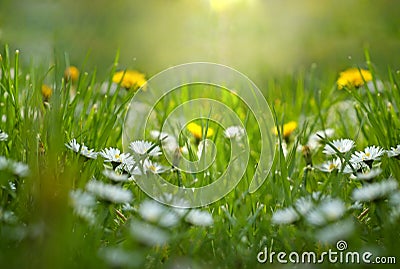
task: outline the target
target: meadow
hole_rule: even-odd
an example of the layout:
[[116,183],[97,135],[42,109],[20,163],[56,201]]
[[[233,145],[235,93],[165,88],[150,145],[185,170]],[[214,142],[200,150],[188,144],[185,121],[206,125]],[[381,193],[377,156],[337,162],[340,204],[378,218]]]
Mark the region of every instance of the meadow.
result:
[[[145,132],[146,139],[130,135],[129,141],[123,141],[126,117],[131,99],[141,91],[151,94],[151,88],[146,89],[146,81],[152,77],[120,66],[118,52],[105,77],[97,74],[96,69],[85,71],[85,66],[72,66],[67,56],[48,65],[22,65],[23,52],[11,51],[6,44],[1,54],[0,93],[0,263],[2,268],[264,268],[309,267],[338,268],[349,265],[353,268],[365,268],[367,261],[348,263],[343,259],[318,261],[322,254],[331,251],[369,253],[368,262],[389,263],[378,268],[390,268],[399,261],[400,237],[398,226],[400,219],[400,119],[400,71],[391,69],[377,69],[366,50],[363,66],[356,63],[344,70],[320,70],[315,64],[306,70],[277,78],[266,78],[258,85],[271,108],[274,127],[262,130],[246,104],[229,92],[218,92],[209,86],[184,87],[153,105],[156,112]],[[248,142],[249,155],[245,173],[233,190],[216,202],[197,208],[186,207],[184,202],[171,202],[169,195],[160,203],[148,196],[137,184],[138,179],[147,175],[160,175],[173,185],[195,188],[206,186],[216,180],[230,161],[231,141],[241,139]],[[180,103],[202,97],[218,100],[233,109],[244,126],[231,125],[229,129],[205,118],[193,120],[186,125],[177,126],[177,135],[161,132],[163,123]],[[260,163],[261,132],[266,132],[274,139],[272,160],[267,178],[257,191],[249,193],[249,184]],[[186,159],[192,161],[209,160],[206,137],[216,145],[215,161],[201,172],[179,171],[174,161]],[[278,261],[277,254],[261,262],[267,252],[285,252],[287,264]],[[315,252],[318,260],[301,262],[302,252]],[[297,251],[301,256],[288,255]],[[182,207],[170,207],[171,203]]]

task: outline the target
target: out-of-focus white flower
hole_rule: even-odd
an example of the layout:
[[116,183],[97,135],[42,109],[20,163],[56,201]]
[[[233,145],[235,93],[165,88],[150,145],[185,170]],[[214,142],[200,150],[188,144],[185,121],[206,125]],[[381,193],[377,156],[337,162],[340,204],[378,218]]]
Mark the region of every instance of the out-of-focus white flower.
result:
[[167,151],[172,153],[176,152],[180,148],[176,138],[172,135],[167,133],[158,131],[156,130],[151,130],[150,133],[151,138],[155,140],[161,140],[161,144],[163,149]]
[[146,200],[140,204],[138,213],[142,216],[142,218],[150,222],[157,223],[162,226],[167,227],[171,227],[176,225],[179,221],[179,216],[174,212],[170,209],[164,206],[159,203],[152,200]]
[[356,173],[356,178],[360,180],[363,180],[368,181],[376,177],[382,173],[382,169],[380,168],[373,168],[368,170],[367,170],[364,172],[360,172]]
[[128,175],[126,174],[122,174],[118,173],[113,170],[109,169],[104,169],[106,170],[103,170],[102,174],[106,177],[112,180],[113,181],[117,182],[121,182],[128,181]]
[[371,162],[375,160],[380,160],[380,158],[385,152],[381,147],[372,145],[374,146],[365,147],[364,151],[358,151],[353,154],[350,160],[350,162],[355,163],[365,162],[366,163]]
[[328,200],[322,201],[320,205],[309,213],[306,218],[309,223],[318,226],[323,225],[329,222],[337,220],[342,217],[346,210],[345,205],[341,200],[335,199],[330,199]]
[[190,223],[197,226],[209,226],[213,225],[213,220],[212,216],[209,212],[196,209],[191,209],[187,215],[186,214],[185,220]]
[[86,188],[90,193],[92,193],[101,199],[109,201],[115,203],[126,203],[130,202],[133,198],[133,196],[131,192],[118,186],[104,183],[93,179],[87,183]]
[[229,139],[236,139],[238,140],[243,137],[246,133],[245,129],[240,126],[229,126],[231,127],[227,127],[224,131],[224,136]]
[[70,196],[71,204],[74,209],[74,213],[78,216],[87,221],[91,224],[95,224],[95,215],[93,210],[93,206],[94,206],[96,202],[94,196],[88,193],[81,190],[74,190],[70,192]]
[[0,130],[0,141],[7,141],[8,137],[9,137],[8,134]]
[[129,147],[134,153],[135,154],[139,156],[158,156],[162,154],[159,146],[157,146],[151,142],[142,140],[137,140],[139,141],[135,141],[131,142]]
[[29,169],[28,165],[24,164],[25,163],[18,162],[11,160],[8,159],[3,156],[0,156],[0,171],[5,171],[10,173],[19,177],[26,177],[29,173]]
[[275,211],[272,217],[272,223],[279,224],[290,224],[300,219],[300,217],[293,207],[289,207],[288,208],[282,209]]
[[338,150],[340,153],[344,153],[348,152],[354,147],[355,143],[353,140],[349,139],[338,139],[340,140],[335,140],[330,144],[325,145],[323,152],[324,153],[328,155],[336,155]]
[[339,240],[341,240],[345,239],[351,235],[353,233],[354,229],[354,224],[352,220],[350,219],[346,219],[341,221],[335,222],[324,227],[316,232],[315,235],[316,240],[330,244],[335,243]]
[[311,150],[315,150],[321,146],[322,139],[326,139],[332,137],[334,133],[334,130],[332,129],[328,129],[324,130],[316,131],[315,133],[311,134],[308,140],[307,145]]
[[131,222],[130,231],[131,235],[137,240],[147,245],[152,246],[158,246],[163,245],[168,242],[169,238],[170,237],[168,233],[162,229],[148,223],[143,222],[135,220]]
[[353,200],[362,202],[371,201],[382,198],[387,197],[387,196],[398,188],[398,183],[395,179],[391,178],[387,179],[387,180],[379,182],[364,185],[363,187],[359,189],[355,189],[352,194],[352,198]]

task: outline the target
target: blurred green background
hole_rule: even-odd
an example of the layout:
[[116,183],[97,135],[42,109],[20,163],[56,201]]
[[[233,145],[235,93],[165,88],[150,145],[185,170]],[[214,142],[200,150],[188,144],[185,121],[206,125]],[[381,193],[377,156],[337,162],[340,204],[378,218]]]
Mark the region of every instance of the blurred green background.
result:
[[339,70],[355,64],[361,65],[365,62],[364,49],[368,47],[374,64],[384,68],[389,65],[396,69],[400,67],[400,2],[393,0],[372,1],[368,0],[331,0],[321,1],[313,0],[301,1],[279,0],[126,0],[107,1],[103,0],[90,1],[86,0],[75,1],[67,0],[0,0],[0,45],[8,43],[12,49],[21,49],[24,61],[38,64],[52,62],[55,55],[62,57],[67,52],[72,64],[81,67],[87,55],[86,69],[97,67],[101,75],[107,73],[119,48],[121,54],[120,67],[136,68],[149,75],[153,74],[173,65],[194,61],[211,61],[231,66],[254,78],[269,74],[289,73],[300,68],[308,68],[313,62],[322,69]]

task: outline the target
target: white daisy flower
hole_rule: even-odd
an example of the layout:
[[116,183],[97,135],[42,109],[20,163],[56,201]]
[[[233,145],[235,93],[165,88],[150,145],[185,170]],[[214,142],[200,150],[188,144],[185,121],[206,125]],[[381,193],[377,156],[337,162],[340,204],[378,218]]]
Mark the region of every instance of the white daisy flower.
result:
[[332,145],[329,144],[325,145],[323,152],[324,153],[328,155],[336,155],[338,150],[340,153],[344,153],[348,152],[354,147],[355,143],[353,140],[349,139],[337,139],[339,140],[335,140],[331,143]]
[[246,132],[245,133],[245,129],[240,126],[230,126],[224,130],[224,136],[229,139],[234,139],[234,138],[238,140],[244,136]]
[[388,157],[392,158],[390,157],[396,157],[400,155],[400,144],[395,147],[391,147],[391,149],[386,151],[388,156]]
[[398,188],[398,183],[395,179],[391,178],[387,179],[387,180],[379,182],[364,185],[363,187],[359,189],[355,189],[352,194],[352,198],[353,200],[362,202],[371,201],[385,197]]
[[71,150],[77,153],[81,152],[80,151],[80,147],[81,147],[79,143],[77,143],[76,139],[72,139],[71,141],[65,144],[66,147]]
[[126,174],[122,174],[118,173],[113,170],[109,169],[104,169],[106,170],[103,170],[102,174],[106,177],[113,181],[118,182],[123,182],[128,181],[128,175]]
[[125,160],[124,159],[128,158],[131,155],[128,153],[121,153],[121,152],[118,148],[114,148],[110,147],[111,148],[106,148],[99,152],[99,155],[105,159],[104,162],[108,162],[121,163]]
[[159,146],[157,146],[151,142],[142,140],[137,140],[139,141],[135,141],[131,142],[129,148],[136,154],[140,156],[158,156],[162,154]]
[[323,225],[328,222],[334,221],[339,219],[342,217],[346,210],[345,205],[341,200],[335,199],[331,199],[324,201],[315,209],[308,214],[306,218],[309,223],[318,226]]
[[192,209],[194,210],[190,210],[188,214],[186,215],[185,220],[187,222],[197,226],[209,226],[213,225],[213,220],[212,216],[209,212],[196,209]]
[[135,167],[128,172],[133,175],[143,175],[143,171],[145,173],[150,172],[156,174],[164,173],[164,172],[168,170],[168,168],[163,166],[160,164],[152,161],[148,159],[145,159],[145,160]]
[[300,219],[300,217],[293,207],[289,207],[288,208],[282,209],[275,211],[272,217],[272,223],[277,224],[290,224],[295,222]]
[[146,220],[154,223],[158,223],[160,225],[164,227],[171,227],[176,225],[179,221],[179,217],[173,211],[157,202],[152,200],[146,200],[140,204],[139,209],[138,211],[142,218]]
[[342,165],[341,163],[341,159],[339,158],[335,158],[337,159],[329,160],[327,161],[318,166],[316,166],[317,169],[323,172],[327,172],[329,173],[335,170],[340,170]]
[[376,177],[382,173],[382,169],[380,168],[373,168],[364,172],[360,172],[356,173],[356,178],[360,180],[363,180],[368,181]]
[[97,155],[98,153],[93,151],[95,150],[93,149],[88,149],[88,147],[83,144],[82,144],[80,152],[81,155],[87,158],[92,159],[97,159]]
[[103,183],[103,182],[95,180],[92,180],[86,184],[86,190],[94,194],[98,197],[105,200],[116,203],[126,203],[130,202],[133,198],[133,197],[132,193],[128,190],[127,190],[115,185]]
[[359,163],[364,162],[367,164],[371,163],[375,160],[380,160],[380,158],[385,152],[381,147],[372,145],[374,146],[365,147],[364,151],[358,151],[353,154],[350,160],[351,163]]
[[8,137],[8,134],[0,130],[0,141],[7,141]]
[[334,130],[332,129],[325,129],[327,130],[323,130],[317,131],[309,137],[307,144],[308,147],[312,150],[314,150],[320,147],[321,145],[322,139],[326,139],[332,137],[334,133]]

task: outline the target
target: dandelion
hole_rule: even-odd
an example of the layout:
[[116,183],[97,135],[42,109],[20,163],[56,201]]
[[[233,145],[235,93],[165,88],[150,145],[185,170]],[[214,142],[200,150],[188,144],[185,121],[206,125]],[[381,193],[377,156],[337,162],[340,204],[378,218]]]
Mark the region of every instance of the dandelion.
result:
[[104,183],[93,179],[93,180],[89,181],[86,186],[86,190],[91,193],[92,193],[101,199],[111,202],[116,203],[126,203],[130,202],[133,198],[133,196],[131,192],[118,186]]
[[146,82],[145,75],[137,71],[131,70],[125,70],[127,71],[122,71],[116,72],[113,76],[112,80],[113,82],[121,85],[121,87],[128,89],[135,88],[139,88],[145,85]]
[[159,146],[157,146],[151,142],[142,140],[137,140],[139,141],[135,141],[131,142],[129,147],[136,155],[143,156],[158,156],[162,154]]
[[374,146],[365,147],[364,151],[358,151],[353,154],[350,160],[351,163],[359,163],[363,162],[369,166],[373,164],[371,163],[376,160],[380,160],[380,158],[385,152],[381,147],[372,145]]
[[272,217],[272,222],[276,224],[290,224],[295,222],[300,219],[300,217],[294,208],[290,207],[284,209],[280,209],[275,212],[274,213]]
[[[281,131],[282,136],[286,139],[295,131],[298,125],[296,121],[291,121],[283,125],[283,130],[279,129],[279,131]],[[273,129],[273,133],[276,135],[278,135],[278,127],[276,127]]]
[[209,126],[207,130],[203,130],[203,127],[196,123],[192,122],[187,125],[187,130],[198,140],[202,139],[205,132],[206,132],[206,138],[208,138],[214,135],[214,130],[210,127]]
[[321,165],[316,167],[319,170],[323,172],[327,172],[330,173],[335,170],[340,170],[342,165],[341,160],[340,158],[335,158],[337,159],[329,160]]
[[52,88],[45,84],[44,83],[41,87],[41,91],[43,98],[43,100],[48,101],[52,95],[53,90],[52,89]]
[[355,87],[359,87],[363,85],[364,85],[364,83],[372,80],[372,75],[370,71],[363,69],[354,68],[350,68],[340,73],[339,77],[337,81],[337,85],[339,90],[344,88],[345,87],[351,88]]
[[0,141],[7,141],[8,137],[9,137],[8,134],[0,130]]
[[72,81],[74,83],[78,81],[79,77],[79,73],[80,73],[77,67],[73,66],[70,66],[66,68],[64,72],[64,79],[67,81]]
[[230,126],[224,130],[224,136],[229,139],[234,139],[234,138],[238,140],[244,136],[245,134],[245,129],[240,126]]
[[392,158],[393,157],[398,157],[400,154],[400,144],[395,147],[391,147],[391,149],[386,151],[388,156],[388,157]]
[[387,180],[375,183],[373,183],[366,185],[359,189],[355,189],[352,194],[352,198],[353,200],[362,202],[373,201],[387,196],[398,188],[398,183],[395,179],[391,178],[387,179]]
[[209,212],[205,211],[197,210],[199,209],[196,209],[189,211],[190,212],[186,215],[185,220],[187,222],[197,226],[209,226],[213,225],[213,220],[212,216]]
[[113,170],[109,169],[104,169],[106,170],[103,170],[102,174],[109,179],[116,182],[123,182],[128,181],[128,175],[126,174],[122,174],[118,173]]
[[340,153],[344,153],[348,152],[354,147],[355,143],[353,140],[349,139],[340,139],[332,141],[332,144],[329,144],[325,145],[323,152],[324,153],[327,155],[334,155],[339,151]]
[[364,172],[359,172],[355,175],[357,179],[361,180],[368,181],[374,178],[375,178],[382,173],[382,169],[380,168],[373,168],[368,170],[367,170]]

